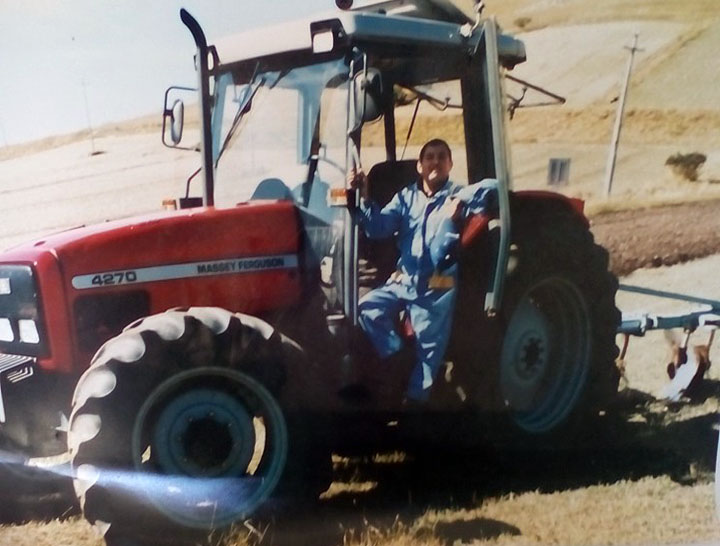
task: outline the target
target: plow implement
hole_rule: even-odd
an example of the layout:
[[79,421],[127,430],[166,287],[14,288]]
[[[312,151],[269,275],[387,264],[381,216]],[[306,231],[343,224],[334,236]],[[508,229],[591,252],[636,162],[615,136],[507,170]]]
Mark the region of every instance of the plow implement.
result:
[[[673,347],[672,357],[666,369],[670,381],[662,390],[661,397],[670,401],[677,401],[682,397],[690,394],[702,381],[705,374],[711,363],[709,355],[715,332],[720,325],[720,301],[713,300],[630,285],[621,284],[618,290],[687,303],[700,305],[699,310],[678,314],[656,314],[643,312],[623,313],[617,332],[624,337],[618,360],[619,369],[624,369],[624,361],[631,336],[644,336],[646,332],[653,330],[683,329],[684,334],[679,345]],[[700,331],[707,332],[707,339],[704,343],[693,345],[692,350],[688,349],[691,336]]]

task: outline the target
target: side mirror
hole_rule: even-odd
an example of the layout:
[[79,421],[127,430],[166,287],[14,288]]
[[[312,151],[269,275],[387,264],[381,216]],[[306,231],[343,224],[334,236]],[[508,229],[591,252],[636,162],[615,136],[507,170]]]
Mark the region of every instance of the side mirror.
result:
[[356,130],[362,123],[374,121],[380,118],[383,113],[383,85],[380,71],[376,69],[369,69],[366,71],[362,71],[355,75],[353,87],[354,91],[354,102],[355,122],[353,130]]
[[171,140],[175,145],[179,144],[182,138],[183,125],[184,121],[184,103],[178,98],[174,103],[170,112],[170,136]]
[[[191,88],[177,87],[170,87],[165,94],[165,103],[163,112],[162,135],[162,141],[165,146],[173,148],[179,147],[183,137],[185,110],[185,106],[182,98],[176,98],[177,92],[193,93],[197,90]],[[172,106],[168,106],[172,102]]]

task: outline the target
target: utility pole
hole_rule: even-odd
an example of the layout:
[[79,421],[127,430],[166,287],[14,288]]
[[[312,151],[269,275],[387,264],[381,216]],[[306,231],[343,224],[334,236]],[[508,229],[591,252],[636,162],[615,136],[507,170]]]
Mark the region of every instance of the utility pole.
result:
[[4,126],[1,120],[0,121],[0,134],[2,137],[3,147],[7,147],[8,145],[7,139],[5,131]]
[[605,185],[605,198],[609,197],[611,190],[615,167],[620,134],[625,105],[633,63],[635,52],[643,50],[637,47],[639,34],[635,33],[632,47],[624,47],[630,51],[630,56],[628,60],[627,68],[622,90],[619,101],[611,143],[610,152],[606,168]]
[[93,128],[92,127],[90,115],[89,105],[86,88],[86,83],[84,79],[85,78],[81,78],[81,83],[83,91],[84,101],[88,126],[89,133],[91,145],[91,151],[90,155],[92,156],[96,155],[96,152],[94,144]]

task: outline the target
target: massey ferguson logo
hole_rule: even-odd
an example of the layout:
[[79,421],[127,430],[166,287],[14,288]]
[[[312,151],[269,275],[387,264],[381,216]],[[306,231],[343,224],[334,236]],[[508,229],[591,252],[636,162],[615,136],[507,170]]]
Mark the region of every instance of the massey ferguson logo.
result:
[[298,259],[296,254],[250,257],[167,265],[143,268],[94,273],[76,276],[72,280],[72,286],[78,290],[109,286],[134,284],[215,275],[251,273],[253,272],[283,269],[293,269],[298,267]]
[[270,257],[266,258],[255,258],[205,263],[197,265],[197,273],[202,274],[230,273],[242,271],[252,271],[282,268],[286,267],[286,257]]

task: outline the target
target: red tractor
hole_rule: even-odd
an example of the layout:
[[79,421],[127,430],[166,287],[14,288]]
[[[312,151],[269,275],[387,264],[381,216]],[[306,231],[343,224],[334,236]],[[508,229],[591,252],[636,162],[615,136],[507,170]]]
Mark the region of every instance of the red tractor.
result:
[[[287,493],[317,496],[331,481],[330,452],[346,449],[375,450],[381,441],[400,442],[405,433],[402,400],[408,370],[381,370],[371,360],[357,326],[359,293],[384,282],[394,265],[393,244],[367,242],[358,230],[355,193],[347,188],[347,172],[365,165],[375,200],[384,203],[415,175],[415,160],[402,159],[414,128],[429,128],[435,136],[454,134],[455,179],[467,183],[496,179],[497,210],[468,218],[461,239],[459,291],[445,373],[434,389],[427,413],[463,426],[464,440],[486,438],[489,431],[510,430],[525,442],[551,439],[606,407],[617,390],[615,279],[608,271],[608,253],[594,243],[580,201],[549,192],[512,192],[508,157],[503,72],[526,59],[523,42],[498,32],[496,22],[442,0],[430,2],[386,2],[254,32],[209,46],[199,23],[183,10],[180,16],[195,40],[199,99],[202,197],[181,197],[178,210],[75,229],[20,246],[0,255],[0,439],[3,448],[33,462],[63,454],[71,459],[75,490],[85,516],[113,544],[133,535],[154,545],[170,526],[200,530],[226,526],[267,506],[269,498]],[[164,134],[174,146],[183,143],[183,101],[166,104]],[[360,397],[337,395],[347,386],[361,385]],[[428,426],[428,437],[439,439],[439,430]]]

